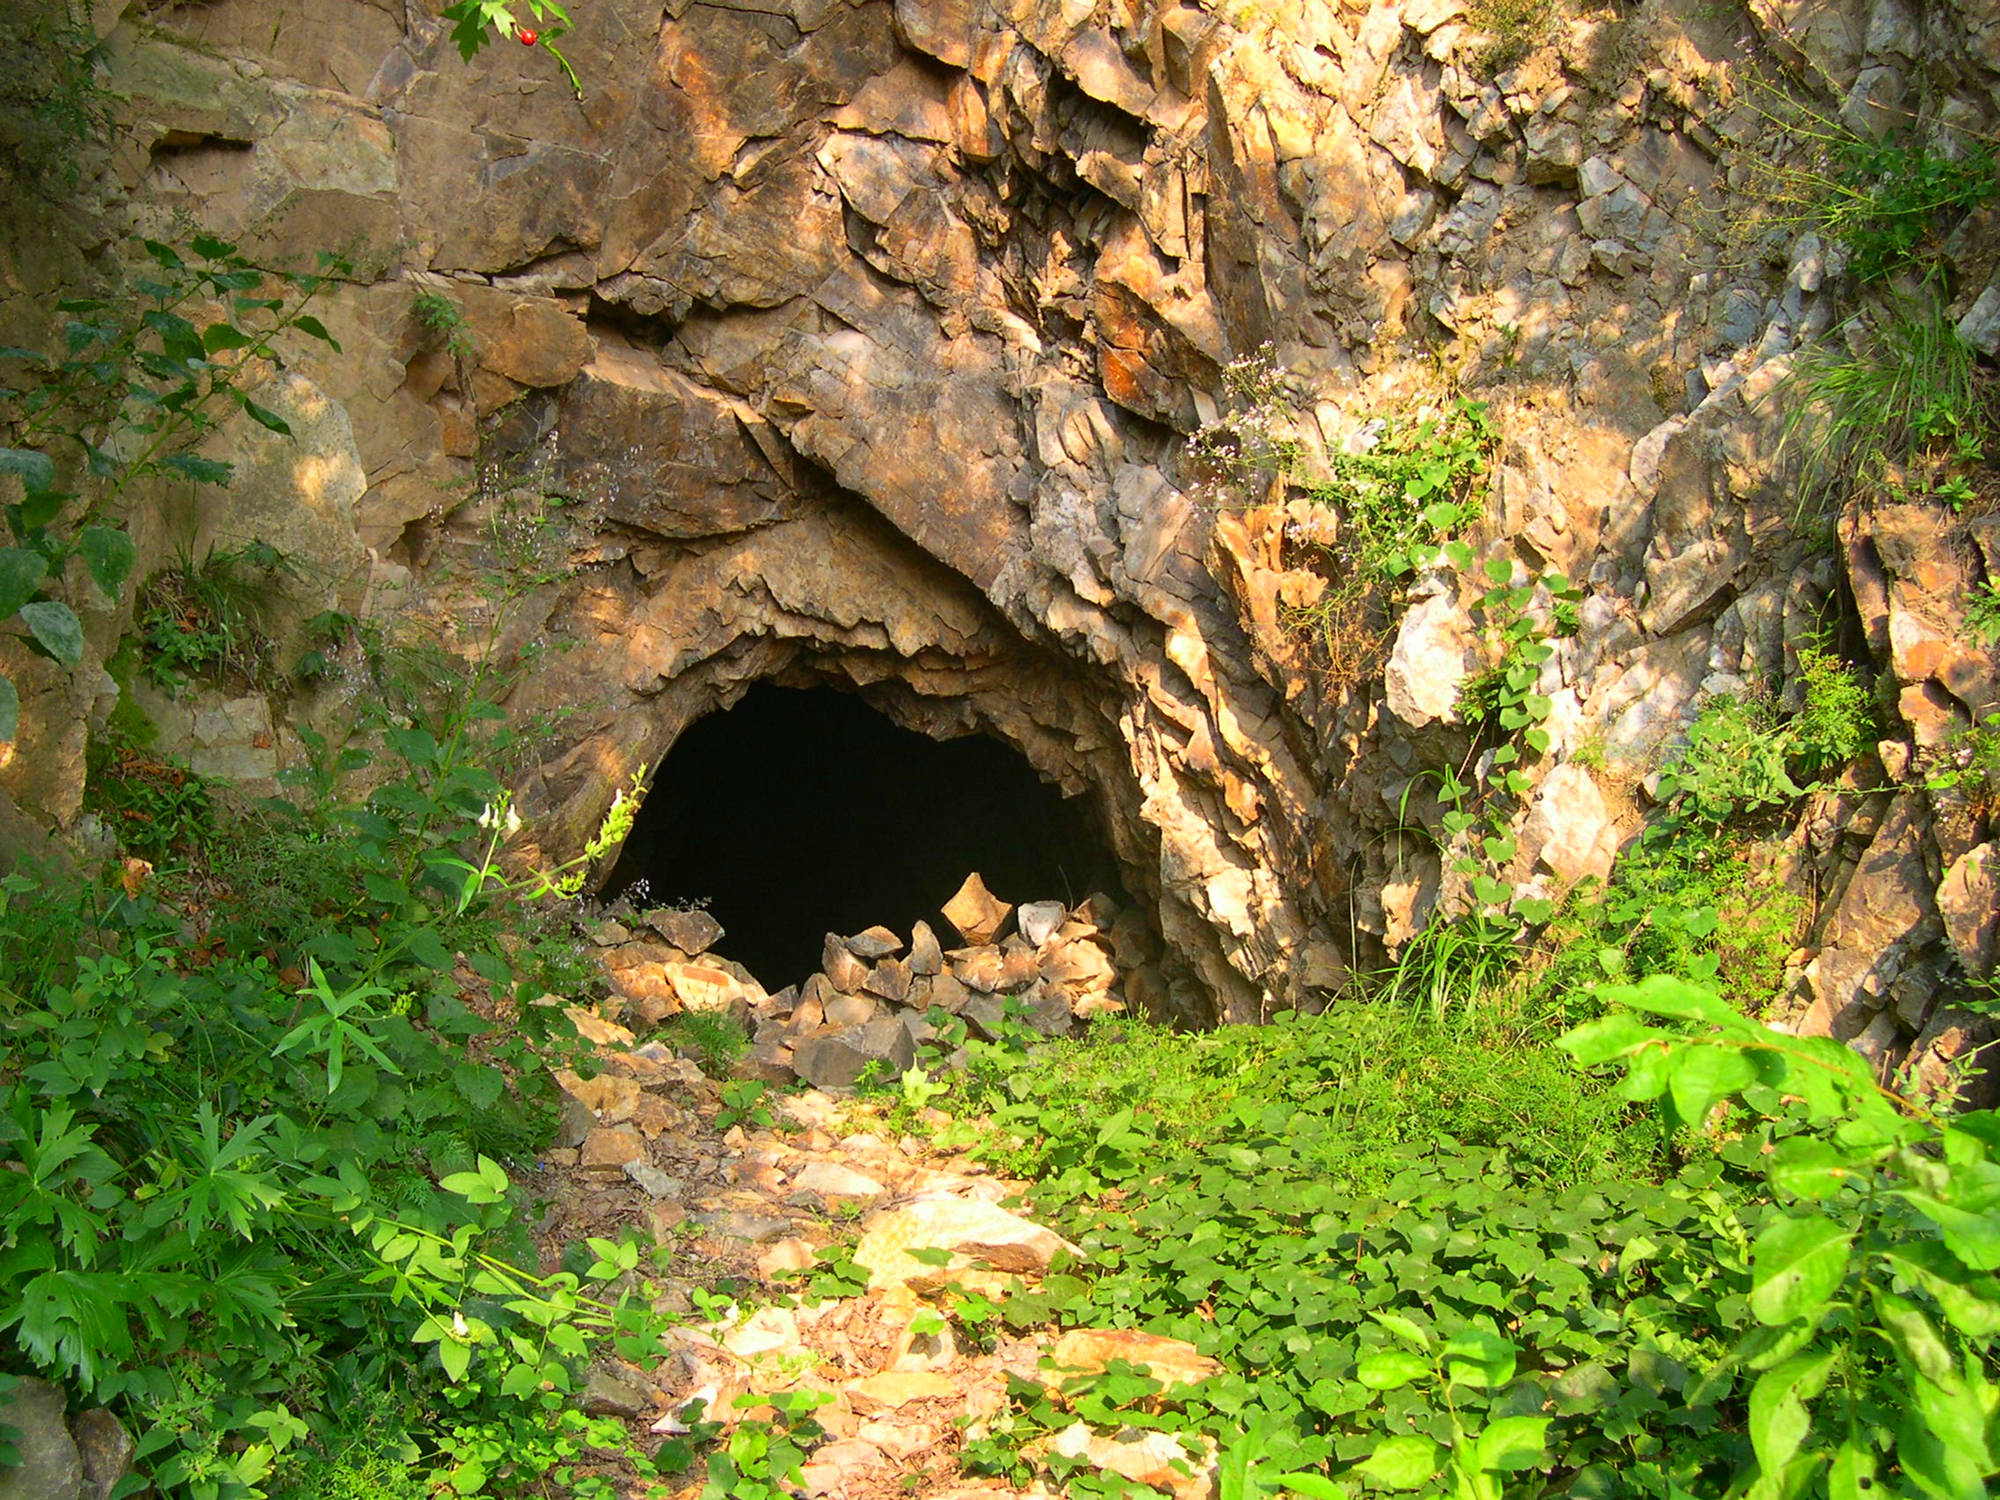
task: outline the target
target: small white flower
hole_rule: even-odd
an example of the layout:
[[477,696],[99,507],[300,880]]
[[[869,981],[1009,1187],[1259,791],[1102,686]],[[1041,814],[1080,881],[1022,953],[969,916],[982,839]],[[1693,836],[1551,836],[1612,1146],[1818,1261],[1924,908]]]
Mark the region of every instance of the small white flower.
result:
[[517,810],[510,805],[507,810],[504,824],[506,836],[511,838],[519,832],[522,826],[522,820]]
[[477,826],[483,829],[491,829],[496,826],[498,819],[497,809],[493,803],[487,803],[477,821]]

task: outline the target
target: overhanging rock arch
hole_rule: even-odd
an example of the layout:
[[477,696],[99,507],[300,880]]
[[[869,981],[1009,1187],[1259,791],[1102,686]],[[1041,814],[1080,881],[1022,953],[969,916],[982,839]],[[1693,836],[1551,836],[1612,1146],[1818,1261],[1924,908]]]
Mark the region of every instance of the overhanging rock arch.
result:
[[[596,495],[597,530],[578,551],[590,563],[510,627],[519,636],[562,642],[526,677],[509,706],[518,715],[568,716],[560,751],[526,778],[519,793],[537,843],[522,854],[551,861],[568,856],[592,834],[614,789],[642,765],[656,769],[688,726],[735,703],[755,684],[834,687],[858,695],[896,724],[942,741],[982,733],[1004,742],[1067,795],[1091,799],[1129,895],[1142,904],[1160,937],[1159,982],[1147,996],[1149,1007],[1177,1021],[1202,1024],[1229,1010],[1256,1005],[1209,922],[1173,886],[1180,863],[1162,844],[1157,787],[1149,790],[1136,766],[1130,695],[1114,673],[1021,631],[967,579],[928,554],[876,512],[803,464],[794,467],[790,489],[767,500],[737,471],[735,486],[703,508],[693,503],[684,469],[659,472],[653,498],[639,478],[581,458],[585,439],[553,408],[541,420],[568,441],[568,480]],[[682,452],[718,451],[692,442]]]

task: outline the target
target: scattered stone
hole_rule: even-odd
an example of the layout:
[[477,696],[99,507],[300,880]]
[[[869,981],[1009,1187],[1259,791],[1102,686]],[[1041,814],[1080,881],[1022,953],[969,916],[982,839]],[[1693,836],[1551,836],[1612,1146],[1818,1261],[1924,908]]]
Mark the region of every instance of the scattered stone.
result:
[[909,998],[912,979],[911,967],[901,959],[888,958],[874,965],[862,987],[868,992],[893,1002],[901,1003]]
[[914,1046],[906,1030],[896,1018],[884,1014],[862,1025],[822,1031],[801,1039],[794,1048],[793,1066],[800,1077],[820,1088],[849,1088],[858,1082],[870,1063],[879,1063],[889,1068],[892,1076],[901,1074],[914,1063]]
[[979,874],[975,872],[968,876],[957,892],[942,908],[943,913],[966,944],[977,946],[992,942],[999,934],[1013,909],[1011,905],[1001,901],[988,890]]
[[672,1176],[645,1161],[634,1160],[623,1163],[623,1172],[653,1199],[666,1200],[677,1198],[685,1188],[685,1182]]
[[132,1472],[136,1443],[114,1414],[99,1406],[82,1412],[71,1425],[72,1437],[77,1449],[82,1470],[82,1480],[78,1500],[109,1500],[122,1481]]
[[1037,949],[1043,946],[1062,926],[1066,916],[1062,903],[1051,901],[1025,903],[1017,909],[1016,920],[1018,931],[1028,944]]
[[1211,1443],[1207,1439],[1191,1433],[1187,1438],[1209,1450],[1192,1457],[1176,1435],[1163,1432],[1125,1429],[1114,1435],[1095,1433],[1081,1420],[1048,1440],[1043,1451],[1076,1460],[1165,1492],[1180,1500],[1205,1500],[1214,1490],[1214,1463]]
[[810,1192],[827,1201],[870,1201],[883,1195],[887,1190],[883,1184],[860,1172],[834,1162],[821,1160],[813,1162],[793,1179],[794,1189]]
[[860,988],[868,973],[868,967],[848,949],[844,940],[836,934],[829,933],[825,936],[822,954],[822,972],[833,988],[843,993],[852,994]]
[[810,1241],[801,1237],[793,1236],[775,1241],[757,1257],[757,1266],[759,1277],[768,1283],[790,1274],[809,1269],[817,1260],[817,1251]]
[[613,1416],[628,1420],[640,1417],[655,1405],[656,1397],[654,1391],[635,1376],[628,1376],[603,1367],[591,1369],[580,1399],[581,1408],[587,1416]]
[[704,910],[696,909],[653,908],[641,914],[640,920],[668,942],[690,957],[698,956],[709,950],[725,934],[722,926]]
[[1040,1374],[1044,1384],[1055,1390],[1069,1375],[1103,1373],[1115,1359],[1143,1367],[1170,1392],[1198,1384],[1223,1374],[1223,1366],[1184,1341],[1134,1330],[1076,1330],[1062,1335],[1048,1354],[1053,1368]]
[[1080,1258],[1082,1251],[1050,1230],[989,1203],[954,1197],[920,1199],[883,1217],[868,1229],[854,1251],[854,1262],[869,1271],[871,1289],[909,1284],[940,1283],[947,1268],[928,1266],[907,1253],[914,1249],[940,1249],[952,1252],[952,1268],[981,1262],[992,1270],[1020,1275],[1042,1275],[1059,1252]]
[[897,953],[903,946],[902,941],[888,928],[878,925],[845,939],[847,949],[859,958],[872,961]]
[[823,1007],[825,1024],[837,1027],[847,1027],[863,1025],[881,1013],[881,1007],[876,1000],[865,994],[836,994]]
[[951,1398],[957,1393],[956,1383],[949,1376],[929,1371],[895,1372],[891,1371],[851,1382],[844,1386],[856,1411],[864,1415],[874,1415],[901,1407],[915,1401]]
[[84,1473],[77,1447],[65,1423],[65,1397],[60,1389],[41,1379],[24,1376],[0,1405],[0,1423],[15,1429],[14,1442],[20,1460],[17,1466],[0,1469],[0,1500],[75,1500],[83,1484]]
[[918,921],[913,927],[909,965],[913,975],[936,976],[942,970],[942,955],[940,943],[928,922]]
[[644,1161],[647,1153],[640,1132],[628,1125],[595,1129],[589,1132],[581,1146],[580,1166],[586,1170],[601,1169],[615,1173],[623,1171],[628,1163]]
[[1938,891],[1938,902],[1950,945],[1968,972],[1980,976],[1993,970],[1996,959],[1996,937],[2000,935],[2000,854],[1993,843],[1980,844],[1952,863]]
[[581,1078],[569,1069],[555,1071],[553,1077],[564,1093],[581,1104],[592,1113],[597,1123],[615,1125],[629,1122],[637,1109],[642,1090],[637,1079],[607,1072],[588,1079]]

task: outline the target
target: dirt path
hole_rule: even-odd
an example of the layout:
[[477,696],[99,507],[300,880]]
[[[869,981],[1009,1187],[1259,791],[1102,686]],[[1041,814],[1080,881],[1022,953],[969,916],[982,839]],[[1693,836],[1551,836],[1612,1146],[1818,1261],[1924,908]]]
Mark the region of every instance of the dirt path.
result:
[[[768,1406],[737,1407],[741,1396],[812,1390],[827,1396],[812,1416],[826,1433],[804,1466],[802,1492],[813,1500],[993,1500],[1021,1492],[960,1472],[961,1447],[1006,1405],[1006,1375],[1052,1381],[1041,1361],[1053,1353],[1061,1370],[1101,1370],[1112,1358],[1150,1364],[1159,1376],[1196,1381],[1217,1369],[1187,1345],[1138,1333],[1004,1335],[980,1345],[945,1315],[956,1291],[998,1298],[1014,1276],[1031,1284],[1059,1253],[1077,1249],[1012,1209],[1027,1185],[998,1178],[962,1154],[889,1129],[884,1105],[815,1091],[767,1095],[750,1119],[725,1102],[724,1085],[658,1043],[638,1043],[625,1027],[576,1011],[603,1067],[594,1079],[558,1073],[567,1096],[564,1146],[546,1153],[534,1189],[550,1206],[540,1231],[552,1254],[580,1238],[636,1227],[662,1247],[653,1276],[660,1307],[685,1319],[669,1336],[672,1356],[650,1369],[604,1362],[591,1372],[585,1409],[618,1416],[654,1435],[684,1431],[697,1398],[714,1421],[770,1414]],[[1053,1443],[1189,1499],[1210,1493],[1209,1475],[1176,1473],[1155,1444],[1079,1428]],[[693,1496],[704,1481],[697,1467],[678,1493]],[[807,1291],[817,1262],[820,1296]]]

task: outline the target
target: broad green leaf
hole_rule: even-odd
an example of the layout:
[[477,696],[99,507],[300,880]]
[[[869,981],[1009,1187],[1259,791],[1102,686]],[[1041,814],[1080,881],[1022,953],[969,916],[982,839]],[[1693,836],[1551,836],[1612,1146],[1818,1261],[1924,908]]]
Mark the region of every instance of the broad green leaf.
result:
[[2000,1270],[2000,1210],[1977,1211],[1924,1193],[1903,1189],[1896,1194],[1935,1224],[1945,1245],[1969,1268],[1976,1271]]
[[1802,1135],[1788,1138],[1777,1145],[1767,1161],[1766,1174],[1772,1187],[1785,1196],[1816,1199],[1832,1196],[1857,1178],[1854,1155],[1823,1139]]
[[54,465],[47,455],[32,449],[0,448],[0,474],[11,474],[19,478],[26,493],[35,494],[46,492],[53,487],[55,478]]
[[1511,581],[1514,570],[1514,564],[1511,558],[1497,556],[1489,558],[1484,562],[1482,570],[1487,578],[1493,583],[1503,585]]
[[1394,1389],[1431,1374],[1431,1363],[1421,1356],[1405,1350],[1386,1350],[1362,1358],[1357,1365],[1356,1378],[1373,1391]]
[[2000,1277],[1968,1271],[1942,1243],[1929,1239],[1901,1241],[1880,1253],[1893,1270],[1934,1299],[1948,1320],[1970,1337],[1983,1338],[2000,1332]]
[[1288,1492],[1304,1496],[1308,1500],[1350,1500],[1350,1491],[1323,1475],[1306,1472],[1293,1472],[1278,1475],[1274,1481],[1279,1487],[1281,1493]]
[[1820,1393],[1839,1351],[1824,1350],[1799,1356],[1763,1373],[1750,1394],[1749,1432],[1758,1463],[1766,1475],[1774,1475],[1792,1460],[1810,1431],[1812,1421],[1804,1403]]
[[469,1368],[473,1350],[469,1342],[447,1337],[437,1342],[440,1361],[449,1379],[455,1383],[463,1380]]
[[1845,1276],[1852,1236],[1838,1225],[1823,1217],[1787,1215],[1775,1221],[1760,1234],[1752,1249],[1753,1284],[1749,1299],[1751,1310],[1761,1323],[1776,1326],[1804,1317],[1816,1321],[1839,1288]]
[[1432,1337],[1425,1329],[1404,1314],[1387,1311],[1376,1311],[1370,1314],[1386,1330],[1415,1348],[1427,1351],[1433,1347]]
[[1514,1375],[1518,1351],[1511,1341],[1483,1329],[1469,1328],[1454,1334],[1443,1346],[1442,1357],[1446,1378],[1459,1384],[1479,1388],[1491,1388],[1506,1384]]
[[1394,1489],[1415,1489],[1430,1481],[1440,1471],[1441,1449],[1429,1439],[1414,1434],[1387,1438],[1366,1459],[1356,1466],[1356,1471],[1384,1486]]
[[0,744],[14,740],[19,733],[19,703],[18,694],[14,684],[6,675],[0,673]]
[[72,668],[80,662],[84,648],[81,624],[71,609],[60,601],[39,599],[22,606],[18,612],[37,642],[59,661]]
[[1828,1500],[1881,1500],[1876,1480],[1878,1461],[1873,1451],[1852,1441],[1845,1441],[1836,1450],[1828,1474]]
[[208,354],[250,347],[254,342],[251,336],[227,322],[218,322],[202,330],[201,343]]
[[1742,1028],[1743,1018],[1736,1009],[1707,989],[1668,975],[1653,975],[1635,985],[1605,988],[1601,993],[1605,999],[1642,1011],[1682,1019],[1706,1021],[1733,1031]]
[[1584,1023],[1559,1038],[1556,1045],[1570,1054],[1578,1064],[1587,1067],[1601,1065],[1629,1055],[1664,1035],[1655,1028],[1646,1025],[1628,1011],[1617,1011],[1596,1020]]
[[256,422],[270,430],[289,437],[294,435],[288,423],[282,416],[268,408],[261,405],[247,396],[239,393],[239,399],[244,411]]
[[78,537],[77,546],[97,587],[109,598],[116,598],[136,559],[136,548],[130,537],[122,530],[100,525],[85,527]]
[[1670,1095],[1676,1114],[1689,1125],[1700,1127],[1715,1104],[1758,1080],[1755,1065],[1741,1049],[1727,1044],[1692,1043],[1674,1047],[1669,1062]]
[[301,315],[294,320],[293,326],[302,332],[325,343],[336,353],[342,352],[339,342],[333,337],[320,320],[311,315]]
[[1949,1383],[1957,1378],[1955,1355],[1928,1316],[1918,1306],[1907,1299],[1893,1294],[1878,1293],[1874,1299],[1876,1312],[1883,1331],[1899,1355],[1913,1369],[1933,1381]]
[[1475,1441],[1474,1456],[1478,1468],[1485,1471],[1510,1472],[1534,1467],[1543,1459],[1550,1417],[1518,1415],[1499,1419],[1484,1429]]
[[9,619],[25,604],[34,598],[47,572],[47,563],[40,553],[24,548],[13,547],[0,552],[0,622]]

